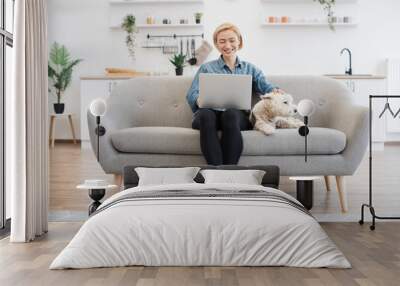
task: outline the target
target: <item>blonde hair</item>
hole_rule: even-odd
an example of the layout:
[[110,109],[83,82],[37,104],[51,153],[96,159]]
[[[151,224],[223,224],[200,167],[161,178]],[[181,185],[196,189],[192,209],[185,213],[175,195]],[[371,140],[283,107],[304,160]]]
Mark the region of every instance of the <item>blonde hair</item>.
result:
[[224,23],[219,26],[218,26],[214,32],[213,37],[214,44],[217,48],[217,40],[218,34],[224,31],[230,30],[234,32],[237,35],[240,42],[239,44],[239,48],[240,50],[243,46],[243,38],[241,33],[238,27],[231,23]]

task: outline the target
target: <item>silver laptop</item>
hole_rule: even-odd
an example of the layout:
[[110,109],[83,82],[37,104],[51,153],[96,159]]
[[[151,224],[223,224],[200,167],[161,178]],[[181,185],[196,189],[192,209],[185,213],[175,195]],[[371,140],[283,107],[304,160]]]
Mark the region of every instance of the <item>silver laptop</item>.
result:
[[234,108],[244,110],[251,110],[252,84],[252,75],[220,74],[200,73],[199,78],[199,94],[198,103],[200,108],[210,108],[221,109]]

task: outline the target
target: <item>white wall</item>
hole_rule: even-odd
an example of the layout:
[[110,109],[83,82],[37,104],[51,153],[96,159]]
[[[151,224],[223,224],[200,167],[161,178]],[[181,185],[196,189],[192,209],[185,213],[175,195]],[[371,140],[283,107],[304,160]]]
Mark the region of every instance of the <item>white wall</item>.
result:
[[[359,26],[352,28],[337,28],[335,33],[324,27],[298,27],[272,28],[260,27],[261,18],[268,15],[283,15],[294,7],[262,3],[261,0],[204,0],[204,30],[206,37],[210,42],[214,28],[223,21],[235,22],[241,29],[245,39],[245,47],[240,53],[240,57],[254,63],[264,70],[265,74],[309,74],[342,73],[347,63],[347,58],[338,54],[343,47],[349,47],[353,53],[353,73],[384,74],[384,59],[388,57],[400,57],[400,38],[398,37],[400,0],[360,0],[355,4],[343,5],[337,8],[337,15],[355,14],[359,20]],[[49,28],[49,44],[55,41],[65,44],[73,56],[84,60],[75,71],[72,84],[65,96],[66,110],[74,113],[79,116],[79,75],[102,74],[105,67],[127,67],[139,70],[163,72],[168,70],[172,75],[173,69],[167,57],[158,50],[149,50],[137,49],[137,62],[132,62],[128,57],[124,41],[124,32],[109,29],[109,7],[108,0],[48,0]],[[299,9],[308,10],[311,16],[321,11],[317,3],[310,3],[308,8],[303,3]],[[69,138],[69,129],[57,126],[56,138]],[[75,124],[79,135],[79,120],[76,116]],[[165,30],[154,30],[155,33],[163,33]],[[218,53],[214,52],[210,58],[215,58]],[[50,98],[50,103],[54,102],[56,98]],[[195,71],[189,69],[186,74]]]

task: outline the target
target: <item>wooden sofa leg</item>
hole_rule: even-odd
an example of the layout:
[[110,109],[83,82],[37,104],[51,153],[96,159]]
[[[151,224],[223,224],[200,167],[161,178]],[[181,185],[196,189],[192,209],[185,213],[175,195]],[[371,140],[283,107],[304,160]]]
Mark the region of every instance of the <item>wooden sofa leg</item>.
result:
[[123,181],[122,180],[122,175],[118,174],[114,174],[114,181],[116,185],[121,186],[122,186]]
[[338,190],[339,200],[341,208],[341,211],[344,213],[348,211],[347,203],[347,199],[345,183],[345,177],[343,176],[336,176],[337,190]]
[[326,187],[326,189],[328,192],[331,191],[330,178],[329,176],[324,176],[325,183]]

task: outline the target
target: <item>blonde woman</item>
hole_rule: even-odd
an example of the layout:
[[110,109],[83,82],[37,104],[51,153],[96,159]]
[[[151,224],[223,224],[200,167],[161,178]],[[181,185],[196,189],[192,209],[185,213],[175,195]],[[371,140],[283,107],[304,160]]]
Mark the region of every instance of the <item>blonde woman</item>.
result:
[[[241,155],[243,147],[243,142],[241,132],[243,130],[248,130],[252,128],[248,115],[245,111],[234,109],[219,110],[203,108],[198,108],[197,101],[199,94],[199,73],[206,73],[229,74],[245,74],[252,75],[252,86],[254,91],[258,93],[263,94],[273,91],[276,88],[267,81],[262,71],[252,64],[238,58],[237,53],[243,46],[243,38],[238,28],[234,25],[230,23],[225,23],[216,28],[213,37],[214,44],[221,55],[218,59],[205,63],[201,65],[186,96],[188,102],[194,114],[191,128],[200,130],[200,143],[202,152],[208,164],[212,165],[231,164],[237,164]],[[222,137],[219,143],[218,130],[222,130]]]

